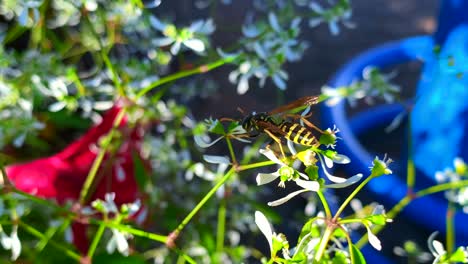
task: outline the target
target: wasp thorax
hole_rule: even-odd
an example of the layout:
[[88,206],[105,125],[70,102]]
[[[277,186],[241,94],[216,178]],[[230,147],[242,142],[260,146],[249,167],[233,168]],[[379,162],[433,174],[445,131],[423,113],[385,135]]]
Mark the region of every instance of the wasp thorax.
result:
[[270,121],[271,118],[267,113],[263,112],[259,113],[254,112],[244,118],[241,125],[247,131],[251,131],[255,128],[257,130],[259,130],[259,126],[257,124],[258,121]]

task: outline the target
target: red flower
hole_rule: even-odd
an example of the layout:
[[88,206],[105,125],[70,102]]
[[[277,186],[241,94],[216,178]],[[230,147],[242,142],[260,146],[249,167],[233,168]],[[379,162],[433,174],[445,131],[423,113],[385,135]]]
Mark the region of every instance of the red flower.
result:
[[[82,187],[99,150],[97,145],[101,137],[107,134],[111,129],[115,119],[121,108],[116,106],[104,114],[102,122],[88,130],[85,134],[68,146],[62,151],[52,156],[21,164],[13,165],[6,168],[7,175],[15,187],[21,190],[43,198],[54,198],[61,204],[68,200],[77,201],[79,197]],[[141,158],[141,144],[144,131],[141,126],[130,128],[125,117],[119,125],[119,131],[122,135],[122,143],[115,156],[107,153],[95,178],[95,190],[88,201],[92,201],[99,198],[104,199],[105,193],[116,192],[115,204],[119,205],[133,202],[140,198],[137,184],[134,174],[135,169],[134,158]],[[73,227],[74,235],[74,243],[81,252],[86,252],[88,245],[85,233],[85,227],[75,223]],[[148,170],[150,165],[144,162]]]

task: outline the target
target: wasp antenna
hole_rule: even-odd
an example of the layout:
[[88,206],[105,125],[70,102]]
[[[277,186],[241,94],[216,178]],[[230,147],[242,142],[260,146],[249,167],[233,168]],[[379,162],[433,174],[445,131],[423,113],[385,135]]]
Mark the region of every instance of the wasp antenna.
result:
[[241,107],[237,107],[237,109],[240,113],[244,115],[245,113],[245,112]]
[[228,118],[224,117],[219,119],[221,122],[232,122],[237,121],[231,118]]

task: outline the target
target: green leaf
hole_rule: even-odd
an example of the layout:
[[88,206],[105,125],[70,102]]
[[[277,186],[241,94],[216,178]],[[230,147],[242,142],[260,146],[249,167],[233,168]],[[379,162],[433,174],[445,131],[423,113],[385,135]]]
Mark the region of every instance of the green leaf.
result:
[[306,166],[305,172],[309,177],[310,180],[317,180],[319,176],[318,173],[319,167],[316,165]]
[[466,259],[467,257],[463,249],[463,247],[459,247],[453,254],[452,253],[449,259],[449,262],[454,262],[458,263],[458,262],[462,263],[466,263]]
[[239,126],[239,122],[237,121],[233,121],[235,122],[230,122],[228,126],[227,131],[230,132],[235,128]]
[[366,261],[362,253],[359,248],[358,248],[353,244],[350,245],[351,249],[351,263],[354,264],[365,264],[366,262]]
[[223,126],[219,120],[215,120],[211,127],[210,128],[210,132],[211,132],[215,134],[225,135],[225,131]]

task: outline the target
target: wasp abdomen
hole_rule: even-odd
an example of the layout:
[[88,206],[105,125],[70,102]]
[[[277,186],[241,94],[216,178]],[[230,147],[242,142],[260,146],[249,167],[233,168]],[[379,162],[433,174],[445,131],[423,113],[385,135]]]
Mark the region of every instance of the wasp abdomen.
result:
[[306,146],[312,146],[315,142],[316,138],[313,135],[310,130],[305,127],[300,125],[300,124],[288,122],[282,122],[279,126],[282,131],[286,134],[285,137],[289,140],[293,141],[294,143]]

